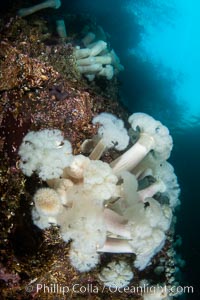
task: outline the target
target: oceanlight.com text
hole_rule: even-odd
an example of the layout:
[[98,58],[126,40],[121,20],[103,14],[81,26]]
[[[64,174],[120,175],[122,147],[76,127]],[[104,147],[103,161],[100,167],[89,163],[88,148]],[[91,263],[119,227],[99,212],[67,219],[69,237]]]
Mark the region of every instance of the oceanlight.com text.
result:
[[64,295],[69,294],[77,294],[75,293],[84,294],[90,293],[97,294],[106,292],[111,294],[118,293],[122,294],[124,293],[141,295],[145,293],[156,294],[158,289],[164,293],[173,294],[173,295],[178,294],[193,294],[194,290],[193,286],[171,286],[170,288],[164,285],[163,286],[159,285],[151,286],[147,285],[139,286],[128,286],[121,288],[115,286],[111,287],[103,286],[101,287],[93,284],[89,284],[83,285],[78,283],[73,285],[69,286],[62,284],[42,284],[38,283],[36,284],[30,284],[26,286],[26,291],[29,293],[34,292],[38,293],[51,294]]

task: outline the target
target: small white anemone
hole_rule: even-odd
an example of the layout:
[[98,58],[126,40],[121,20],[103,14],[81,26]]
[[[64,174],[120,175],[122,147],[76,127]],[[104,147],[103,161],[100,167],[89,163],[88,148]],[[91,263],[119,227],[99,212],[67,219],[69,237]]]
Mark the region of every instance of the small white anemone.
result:
[[71,164],[72,158],[72,148],[70,143],[68,140],[64,140],[61,130],[49,130],[45,129],[40,131],[35,132],[31,131],[24,137],[19,149],[19,153],[21,160],[19,166],[23,173],[27,176],[31,176],[35,171],[42,180],[58,178],[62,175],[63,169]]
[[120,119],[110,113],[100,113],[100,114],[93,118],[93,124],[100,124],[100,128],[99,126],[98,133],[99,141],[94,149],[90,155],[91,160],[92,159],[98,159],[102,156],[103,152],[107,149],[114,148],[119,151],[123,150],[128,146],[129,142],[129,138],[128,133],[124,126],[124,122]]
[[116,288],[121,288],[126,286],[129,284],[133,277],[134,276],[132,271],[130,267],[126,262],[121,260],[122,261],[113,261],[109,263],[106,267],[104,267],[99,275],[99,278],[102,282],[103,280],[104,285],[109,287]]
[[90,159],[89,158],[82,155],[77,155],[75,156],[74,156],[71,164],[70,167],[66,168],[65,173],[66,171],[66,175],[68,175],[73,178],[78,179],[83,179],[84,174],[84,170],[87,168],[90,163]]
[[50,188],[42,188],[38,189],[33,198],[35,205],[36,208],[39,214],[45,216],[56,216],[61,211],[62,207],[62,205],[59,196],[57,192]]
[[91,198],[96,199],[97,203],[102,203],[106,200],[108,200],[112,198],[113,197],[117,197],[119,193],[119,190],[117,186],[118,179],[116,175],[114,174],[113,173],[112,168],[110,168],[109,164],[106,163],[99,160],[94,160],[96,161],[90,161],[90,163],[86,169],[84,170],[83,179],[83,188],[84,192],[89,194]]

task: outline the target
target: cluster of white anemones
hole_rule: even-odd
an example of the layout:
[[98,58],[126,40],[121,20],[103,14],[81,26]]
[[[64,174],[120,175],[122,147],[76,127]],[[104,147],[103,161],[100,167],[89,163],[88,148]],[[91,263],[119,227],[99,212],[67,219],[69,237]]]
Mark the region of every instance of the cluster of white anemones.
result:
[[77,46],[75,50],[75,54],[77,67],[78,71],[86,77],[90,81],[94,80],[95,77],[104,77],[108,80],[112,79],[114,75],[125,69],[120,63],[119,58],[113,49],[109,51],[106,41],[96,39],[96,35],[92,32],[88,32],[82,40],[84,47]]
[[[97,38],[95,33],[88,31],[81,41],[83,46],[76,46],[74,49],[74,53],[76,61],[76,66],[78,71],[82,74],[90,81],[94,80],[96,76],[97,77],[104,77],[108,80],[112,79],[114,75],[125,69],[121,64],[119,58],[113,49],[111,51],[108,47],[106,40],[106,36],[104,33],[104,40],[100,40]],[[50,8],[58,9],[61,5],[61,0],[45,0],[45,1],[33,6],[25,8],[18,10],[17,14],[21,17],[25,17],[43,9]],[[56,28],[58,36],[64,41],[67,39],[67,32],[64,19],[58,19],[56,22]]]
[[[165,242],[167,232],[171,225],[173,211],[178,204],[179,189],[176,177],[173,171],[173,167],[165,160],[169,158],[172,147],[172,139],[167,128],[146,114],[138,113],[132,115],[129,119],[132,129],[138,133],[138,140],[115,160],[109,164],[100,160],[101,156],[107,149],[114,148],[121,151],[127,148],[130,143],[128,133],[124,126],[123,122],[111,114],[102,113],[94,118],[93,123],[99,124],[98,135],[94,137],[94,146],[89,156],[79,155],[72,156],[70,143],[63,138],[60,130],[44,130],[37,132],[29,132],[24,138],[19,150],[21,158],[20,168],[28,177],[35,171],[50,187],[40,188],[33,197],[35,203],[32,214],[34,224],[43,230],[55,223],[60,229],[60,233],[64,241],[71,242],[71,249],[69,253],[71,264],[80,271],[87,271],[94,267],[98,264],[100,253],[104,252],[119,253],[136,253],[136,258],[133,265],[140,270],[145,269],[150,263],[152,257],[161,250]],[[140,183],[147,177],[151,176],[154,180],[145,187],[140,189]],[[110,282],[109,267],[101,276],[106,282]],[[165,196],[164,204],[153,197],[159,193],[159,197]],[[129,278],[128,282],[132,278],[129,271]]]

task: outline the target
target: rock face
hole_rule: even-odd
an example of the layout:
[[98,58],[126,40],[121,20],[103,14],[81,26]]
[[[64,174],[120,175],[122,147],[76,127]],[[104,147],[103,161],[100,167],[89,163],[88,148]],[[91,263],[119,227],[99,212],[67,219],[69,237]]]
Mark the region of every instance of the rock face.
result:
[[[42,299],[43,295],[37,294],[36,298],[34,289],[27,297],[25,287],[33,278],[38,278],[37,282],[45,282],[45,284],[59,283],[68,286],[78,283],[79,284],[96,283],[95,270],[91,276],[80,276],[70,265],[68,259],[68,245],[58,238],[56,228],[49,229],[43,235],[32,223],[30,213],[30,205],[32,201],[32,196],[36,189],[41,186],[41,182],[36,176],[26,179],[18,168],[18,149],[25,134],[30,130],[51,129],[60,129],[64,135],[72,143],[74,154],[80,153],[80,147],[83,142],[96,134],[97,126],[91,123],[92,118],[99,112],[104,111],[114,113],[122,118],[126,113],[120,106],[116,99],[117,89],[117,81],[115,77],[106,87],[106,82],[90,85],[76,71],[72,44],[50,43],[51,38],[44,21],[34,19],[28,22],[19,18],[12,18],[8,20],[1,21],[0,44],[0,161],[1,175],[0,179],[1,187],[1,245],[0,278],[2,282],[2,294],[5,299],[12,298],[21,299]],[[54,299],[53,293],[45,299]],[[84,298],[91,292],[86,291]],[[90,299],[100,299],[95,296]],[[105,159],[109,160],[110,153]],[[109,97],[104,97],[106,92]]]
[[[87,138],[93,136],[96,131],[95,126],[91,125],[90,121],[93,116],[100,111],[104,110],[121,114],[122,110],[117,102],[109,99],[116,94],[116,85],[110,83],[109,98],[102,97],[98,86],[92,88],[88,86],[86,81],[77,73],[73,51],[75,51],[71,44],[59,44],[50,46],[44,42],[47,35],[42,32],[46,30],[45,23],[33,21],[33,24],[28,24],[24,20],[18,19],[11,19],[1,31],[0,56],[0,71],[1,115],[2,129],[1,136],[5,142],[4,151],[8,152],[13,155],[16,155],[17,147],[28,130],[37,130],[47,128],[58,128],[63,131],[65,137],[70,139],[75,150],[78,144]],[[9,130],[4,129],[9,122]]]

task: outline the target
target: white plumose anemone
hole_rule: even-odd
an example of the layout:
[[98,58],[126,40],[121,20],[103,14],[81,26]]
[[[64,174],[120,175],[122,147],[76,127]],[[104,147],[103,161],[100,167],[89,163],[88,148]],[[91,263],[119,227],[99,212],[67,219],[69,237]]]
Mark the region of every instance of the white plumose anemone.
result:
[[116,173],[120,172],[124,170],[130,170],[134,169],[143,158],[152,150],[155,156],[161,160],[167,159],[170,155],[173,144],[173,142],[169,132],[168,128],[163,125],[158,121],[157,121],[150,116],[146,114],[142,113],[135,113],[129,117],[129,122],[134,130],[137,131],[139,127],[139,132],[140,132],[138,141],[127,151],[121,156],[111,163],[112,168]]
[[27,176],[31,176],[35,171],[42,180],[58,178],[62,175],[63,169],[71,164],[72,160],[72,149],[71,144],[68,140],[64,140],[63,136],[60,130],[49,130],[45,129],[37,132],[31,131],[24,137],[19,149],[19,153],[21,160],[19,166],[23,173]]
[[126,286],[129,284],[133,277],[134,276],[129,264],[124,261],[120,260],[122,261],[114,261],[110,262],[107,266],[103,268],[99,275],[99,278],[102,282],[103,280],[104,285],[109,287],[116,288],[121,288]]

